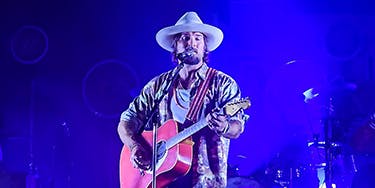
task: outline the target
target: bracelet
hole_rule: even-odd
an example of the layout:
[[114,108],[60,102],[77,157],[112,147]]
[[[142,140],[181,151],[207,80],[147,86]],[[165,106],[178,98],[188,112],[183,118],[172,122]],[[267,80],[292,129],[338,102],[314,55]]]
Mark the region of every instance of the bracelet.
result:
[[225,128],[221,131],[216,131],[216,133],[220,136],[224,135],[225,134],[229,131],[229,124],[227,120],[226,123],[227,121]]
[[140,146],[140,144],[134,144],[130,146],[129,149],[131,152],[132,152],[135,147]]
[[226,126],[222,132],[222,134],[226,134],[229,130],[230,126],[229,127],[229,123],[227,120],[226,123],[227,121]]
[[373,113],[370,118],[369,126],[373,129],[375,129],[375,113]]
[[370,122],[369,125],[371,128],[375,130],[375,122]]

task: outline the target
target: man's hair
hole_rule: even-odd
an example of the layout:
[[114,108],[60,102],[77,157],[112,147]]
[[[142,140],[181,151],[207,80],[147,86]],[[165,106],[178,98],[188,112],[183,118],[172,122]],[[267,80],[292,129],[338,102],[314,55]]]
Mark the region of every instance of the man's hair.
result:
[[[178,55],[176,51],[177,42],[180,38],[182,34],[183,33],[179,33],[175,35],[174,34],[173,44],[172,61],[177,63],[178,61],[177,55]],[[207,38],[202,32],[204,39],[204,45],[205,43],[204,49],[205,51],[204,52],[203,61],[206,63],[208,63],[209,59],[208,57],[209,55],[209,51],[207,49]]]

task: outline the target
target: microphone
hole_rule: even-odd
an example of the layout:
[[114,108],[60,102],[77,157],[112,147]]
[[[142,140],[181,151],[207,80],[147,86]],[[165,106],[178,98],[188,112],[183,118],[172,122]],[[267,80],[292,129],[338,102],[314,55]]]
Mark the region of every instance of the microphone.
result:
[[185,58],[190,57],[194,56],[193,55],[193,52],[191,51],[184,51],[184,52],[177,54],[177,59],[178,59],[182,62],[184,62]]

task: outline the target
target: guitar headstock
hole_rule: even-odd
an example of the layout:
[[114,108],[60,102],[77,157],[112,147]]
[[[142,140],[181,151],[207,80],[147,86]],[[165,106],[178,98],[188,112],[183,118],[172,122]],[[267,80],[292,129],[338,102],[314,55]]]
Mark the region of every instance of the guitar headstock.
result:
[[229,103],[225,105],[223,110],[226,115],[232,116],[236,114],[236,113],[242,109],[246,109],[250,107],[251,105],[251,103],[249,99],[247,98],[245,98],[238,101],[231,103]]

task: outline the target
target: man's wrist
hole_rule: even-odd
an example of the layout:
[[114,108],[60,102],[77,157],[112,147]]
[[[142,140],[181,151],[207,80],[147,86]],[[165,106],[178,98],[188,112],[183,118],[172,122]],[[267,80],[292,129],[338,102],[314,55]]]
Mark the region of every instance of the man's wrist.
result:
[[136,141],[134,136],[130,137],[133,138],[130,140],[132,140],[128,146],[129,146],[130,151],[131,151],[135,148],[140,146],[140,143]]
[[216,131],[216,133],[220,136],[222,136],[226,134],[227,133],[228,133],[230,126],[229,127],[229,123],[230,122],[226,121],[226,124],[222,131]]
[[222,132],[223,135],[227,133],[229,130],[230,126],[228,121],[226,121],[226,125]]
[[134,144],[130,146],[129,147],[130,152],[133,152],[134,149],[140,146],[139,144]]
[[375,114],[374,112],[370,118],[369,126],[373,129],[375,130]]

